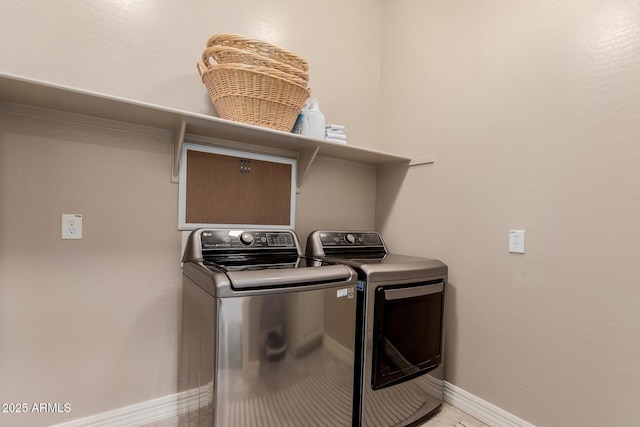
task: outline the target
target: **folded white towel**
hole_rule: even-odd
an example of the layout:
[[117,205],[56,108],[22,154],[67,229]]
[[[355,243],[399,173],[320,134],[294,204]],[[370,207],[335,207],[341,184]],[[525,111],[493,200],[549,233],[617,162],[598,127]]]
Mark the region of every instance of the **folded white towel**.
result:
[[325,134],[325,138],[329,138],[342,140],[345,141],[347,140],[347,136],[341,133],[332,132],[328,132],[328,130]]
[[325,129],[335,131],[344,131],[345,127],[346,126],[341,125],[331,124],[326,124],[325,127]]
[[346,144],[347,142],[346,140],[342,140],[333,138],[325,138],[325,141],[331,142],[338,143]]

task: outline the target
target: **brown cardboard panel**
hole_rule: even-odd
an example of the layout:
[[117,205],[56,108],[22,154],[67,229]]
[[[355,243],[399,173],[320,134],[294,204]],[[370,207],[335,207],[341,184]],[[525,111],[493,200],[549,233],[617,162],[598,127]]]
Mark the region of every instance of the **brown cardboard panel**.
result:
[[290,225],[291,189],[292,164],[265,161],[191,150],[187,150],[186,207],[186,223],[285,225]]

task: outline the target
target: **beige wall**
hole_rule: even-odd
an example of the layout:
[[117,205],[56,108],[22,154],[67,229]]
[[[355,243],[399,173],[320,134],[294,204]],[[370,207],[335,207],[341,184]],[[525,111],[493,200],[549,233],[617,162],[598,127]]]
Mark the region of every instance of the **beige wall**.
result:
[[230,2],[219,0],[193,0],[188,3],[167,1],[103,0],[84,2],[69,0],[51,0],[46,2],[2,1],[0,17],[0,72],[188,111],[206,114],[215,113],[195,66],[210,36],[219,33],[232,33],[269,41],[292,51],[307,59],[310,65],[310,85],[329,123],[345,124],[350,141],[362,145],[374,145],[378,143],[377,127],[381,24],[381,2],[367,0],[304,2],[289,0],[241,0]]
[[[170,144],[165,136],[118,130],[43,117],[1,112],[0,117],[0,323],[0,401],[18,403],[58,402],[71,404],[71,411],[65,418],[74,418],[128,405],[175,392],[177,363],[180,261],[180,235],[177,229],[177,185],[170,183]],[[60,237],[61,213],[83,213],[83,240],[64,240]],[[2,425],[47,425],[65,416],[46,414],[2,414]]]
[[322,229],[328,230],[335,229],[352,229],[373,228],[374,222],[376,195],[376,169],[365,165],[346,162],[332,162],[322,159],[316,161],[306,177],[300,192],[297,196],[296,231],[304,251],[307,237],[312,231]]
[[[414,157],[434,155],[435,165],[414,167],[407,171],[389,170],[379,176],[377,223],[392,250],[440,258],[451,267],[448,294],[446,377],[451,383],[537,426],[634,426],[640,413],[637,402],[640,391],[640,335],[638,252],[640,205],[640,140],[640,4],[629,1],[586,1],[488,2],[396,0],[384,2],[381,134],[383,148]],[[525,255],[508,254],[508,231],[513,228],[527,230]],[[399,193],[392,189],[402,183]]]

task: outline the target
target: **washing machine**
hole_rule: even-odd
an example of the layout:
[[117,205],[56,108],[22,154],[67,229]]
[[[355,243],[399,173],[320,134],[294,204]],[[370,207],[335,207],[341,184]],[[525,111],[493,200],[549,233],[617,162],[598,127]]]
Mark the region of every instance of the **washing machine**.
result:
[[333,263],[317,266],[302,257],[299,243],[294,231],[272,230],[200,229],[189,234],[183,258],[183,285],[182,348],[180,360],[180,424],[184,426],[248,427],[352,426],[355,363],[356,273],[346,265]]
[[356,326],[356,386],[354,390],[354,424],[366,427],[382,427],[418,425],[437,412],[443,403],[444,343],[444,301],[448,270],[447,266],[439,260],[390,253],[380,234],[374,231],[315,231],[308,236],[305,255],[318,259],[320,263],[339,263],[352,267],[358,274]]

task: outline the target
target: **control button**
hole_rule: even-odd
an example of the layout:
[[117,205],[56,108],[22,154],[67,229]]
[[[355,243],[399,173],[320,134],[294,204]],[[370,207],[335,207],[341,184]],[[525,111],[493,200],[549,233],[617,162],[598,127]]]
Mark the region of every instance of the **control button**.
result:
[[250,245],[254,242],[254,238],[252,234],[248,233],[243,233],[240,237],[240,241],[245,245]]
[[345,235],[344,239],[346,243],[351,245],[355,243],[356,239],[354,235],[349,233],[350,234]]

